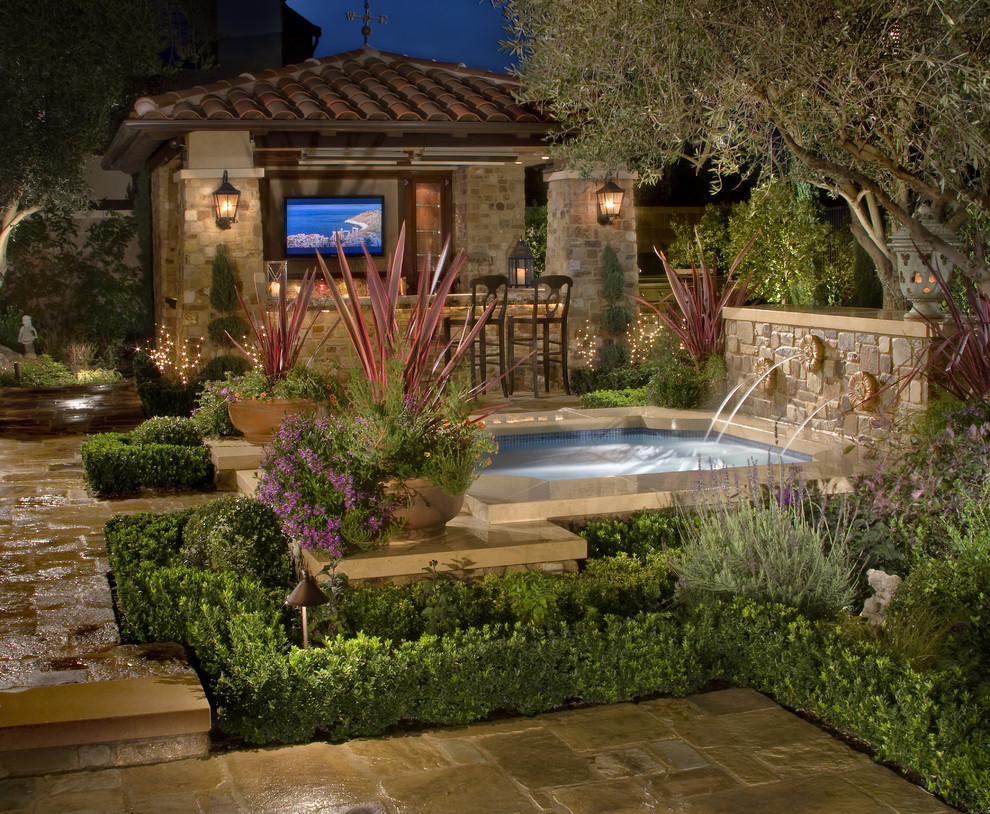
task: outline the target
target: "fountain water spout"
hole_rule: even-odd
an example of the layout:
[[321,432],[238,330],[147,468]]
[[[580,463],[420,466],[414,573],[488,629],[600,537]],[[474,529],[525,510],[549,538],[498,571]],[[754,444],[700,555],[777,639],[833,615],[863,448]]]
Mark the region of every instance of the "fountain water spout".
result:
[[[724,426],[717,437],[716,442],[720,442],[741,406],[756,388],[771,375],[774,370],[787,362],[789,357],[785,357],[770,367],[760,375],[756,379],[743,396],[735,406],[727,419],[723,420]],[[732,395],[743,384],[739,384],[729,395],[723,402],[712,419],[708,432],[705,437],[706,441],[715,424],[719,419],[722,410]]]

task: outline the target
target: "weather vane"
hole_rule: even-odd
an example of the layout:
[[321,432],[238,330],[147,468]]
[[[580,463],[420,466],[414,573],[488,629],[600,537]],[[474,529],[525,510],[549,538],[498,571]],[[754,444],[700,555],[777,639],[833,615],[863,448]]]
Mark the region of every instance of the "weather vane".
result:
[[[361,32],[364,37],[364,45],[368,45],[368,40],[371,33],[371,29],[369,22],[373,20],[382,25],[386,24],[386,15],[381,15],[374,17],[369,14],[369,0],[365,0],[364,5],[364,15],[356,18],[364,22]],[[345,12],[346,20],[353,21],[356,16],[356,12]]]

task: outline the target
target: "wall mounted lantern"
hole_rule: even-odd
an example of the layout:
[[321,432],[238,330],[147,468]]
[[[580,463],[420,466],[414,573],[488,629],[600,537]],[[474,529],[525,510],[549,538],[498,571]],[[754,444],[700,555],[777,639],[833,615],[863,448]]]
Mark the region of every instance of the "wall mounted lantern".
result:
[[216,223],[219,229],[226,230],[230,228],[232,223],[236,222],[236,214],[241,192],[229,183],[226,169],[223,174],[221,185],[212,193],[213,197],[216,217]]
[[320,606],[328,603],[329,599],[324,592],[320,589],[312,575],[307,572],[286,599],[285,604],[287,605],[301,608],[302,619],[303,649],[308,649],[308,631],[307,608]]
[[509,255],[507,266],[507,274],[510,287],[528,287],[532,285],[534,280],[535,259],[530,249],[523,239],[520,239]]
[[604,186],[597,191],[598,221],[603,226],[610,225],[620,217],[624,194],[623,190],[613,180],[608,180]]

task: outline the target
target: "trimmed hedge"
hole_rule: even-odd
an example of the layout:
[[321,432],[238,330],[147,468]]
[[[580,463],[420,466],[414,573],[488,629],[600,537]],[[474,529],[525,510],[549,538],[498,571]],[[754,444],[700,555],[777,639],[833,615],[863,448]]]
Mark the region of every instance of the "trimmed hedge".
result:
[[641,406],[650,404],[647,387],[631,388],[617,390],[597,390],[580,395],[581,406],[585,408],[603,408],[618,407]]
[[810,622],[793,609],[741,600],[697,608],[687,620],[664,613],[642,613],[626,618],[609,615],[546,627],[491,625],[399,642],[360,633],[305,651],[289,647],[281,594],[232,572],[210,573],[180,563],[182,527],[189,513],[175,515],[115,517],[107,526],[107,540],[127,629],[143,640],[180,640],[192,649],[201,665],[223,729],[253,744],[305,741],[319,731],[335,739],[375,735],[400,722],[413,720],[434,725],[466,724],[501,710],[528,714],[550,710],[569,702],[612,703],[658,693],[681,695],[697,691],[716,678],[759,689],[789,707],[811,711],[829,723],[873,743],[880,759],[904,766],[953,805],[990,812],[990,713],[984,700],[974,698],[959,670],[914,670],[906,660],[893,657],[880,641],[858,639],[836,623]]
[[142,487],[155,488],[208,488],[212,486],[213,468],[208,447],[153,443],[134,443],[130,433],[103,433],[83,440],[81,453],[87,485],[96,493],[103,496],[114,496],[133,492]]

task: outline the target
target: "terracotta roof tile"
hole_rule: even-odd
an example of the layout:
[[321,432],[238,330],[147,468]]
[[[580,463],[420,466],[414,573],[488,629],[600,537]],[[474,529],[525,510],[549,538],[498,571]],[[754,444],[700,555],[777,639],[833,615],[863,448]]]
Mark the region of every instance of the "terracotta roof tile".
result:
[[312,120],[421,121],[551,123],[538,111],[518,104],[511,93],[520,86],[513,77],[382,52],[366,46],[355,51],[280,68],[241,75],[238,79],[213,83],[209,86],[138,99],[130,116],[131,120],[228,120],[235,119]]

